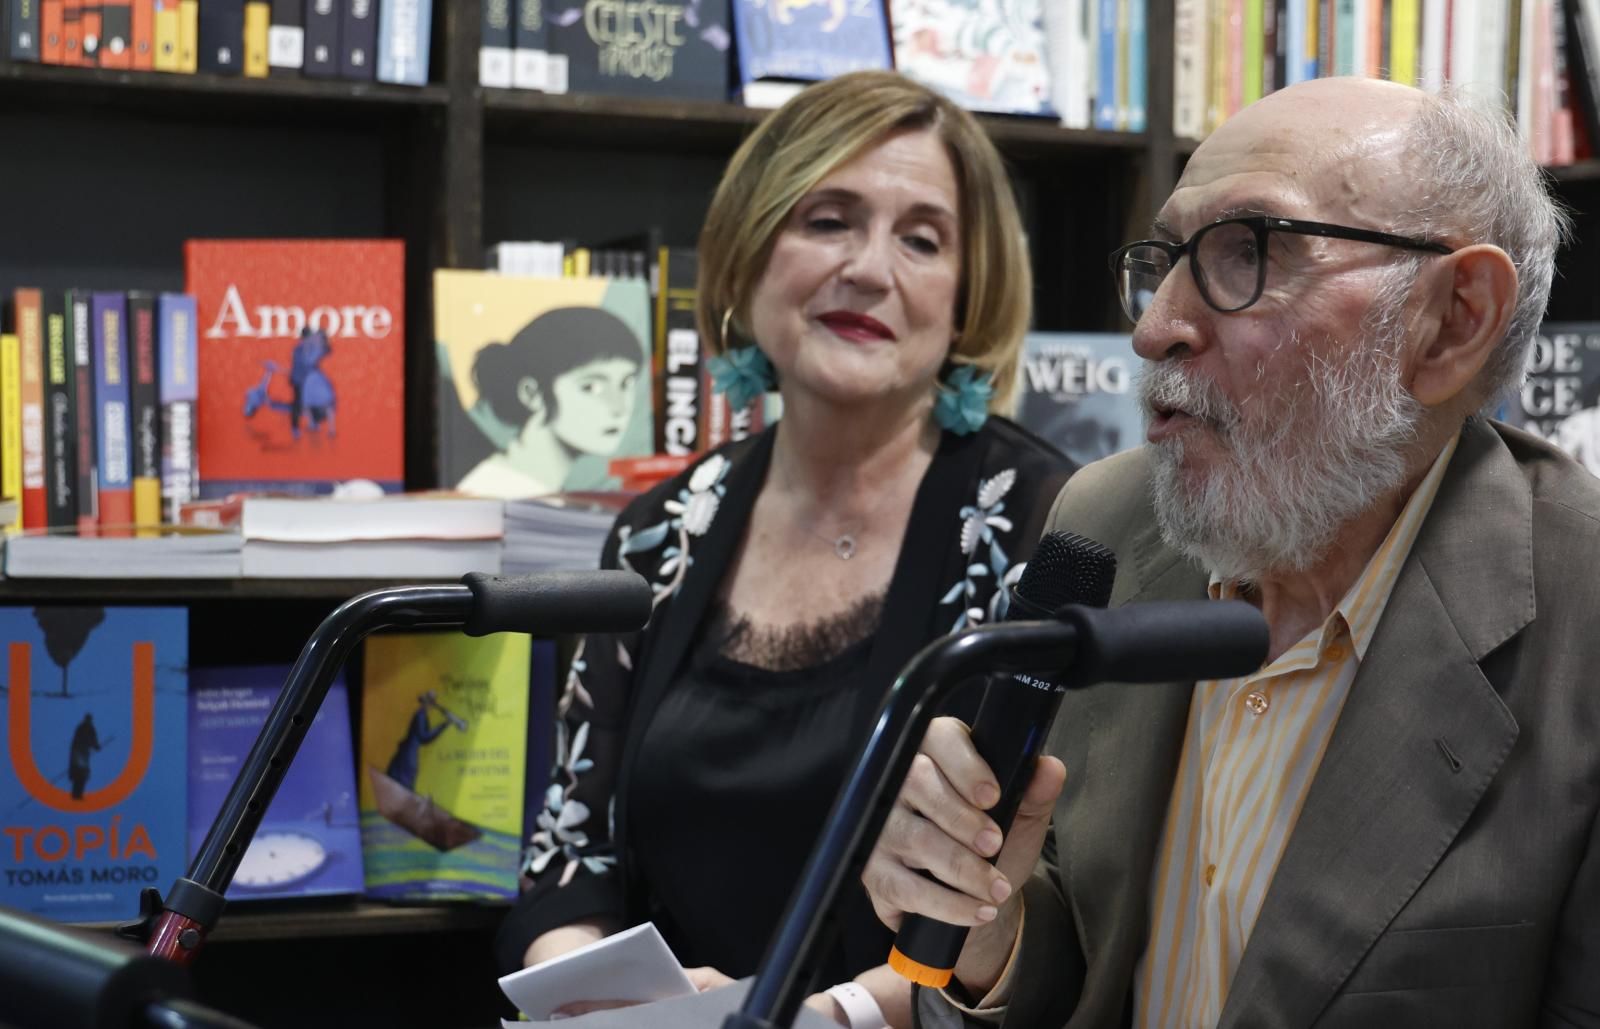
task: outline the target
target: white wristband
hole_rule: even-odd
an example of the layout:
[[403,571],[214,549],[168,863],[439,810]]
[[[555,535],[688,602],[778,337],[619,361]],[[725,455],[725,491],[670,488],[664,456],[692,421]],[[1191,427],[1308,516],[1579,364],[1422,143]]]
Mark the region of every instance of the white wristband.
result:
[[885,1029],[886,1023],[882,1012],[869,990],[855,982],[845,982],[829,988],[825,992],[833,998],[845,1015],[850,1029]]

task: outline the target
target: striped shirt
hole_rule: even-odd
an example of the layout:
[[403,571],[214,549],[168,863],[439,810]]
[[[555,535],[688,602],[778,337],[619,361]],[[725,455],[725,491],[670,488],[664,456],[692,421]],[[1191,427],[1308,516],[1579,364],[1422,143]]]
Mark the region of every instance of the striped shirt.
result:
[[[1306,795],[1401,568],[1426,517],[1457,443],[1454,439],[1442,451],[1354,585],[1323,624],[1258,672],[1240,679],[1200,681],[1195,685],[1183,750],[1153,874],[1149,944],[1136,970],[1134,1026],[1140,1029],[1191,1029],[1218,1023],[1233,976]],[[1237,585],[1212,581],[1212,598],[1236,597]]]

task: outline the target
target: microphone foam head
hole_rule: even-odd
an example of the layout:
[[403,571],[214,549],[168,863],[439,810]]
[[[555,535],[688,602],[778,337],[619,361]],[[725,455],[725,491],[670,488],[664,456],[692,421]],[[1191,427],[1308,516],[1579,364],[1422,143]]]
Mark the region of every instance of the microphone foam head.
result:
[[1033,556],[1028,562],[1015,588],[1015,593],[1029,604],[1052,612],[1067,603],[1104,608],[1109,602],[1116,570],[1116,557],[1112,551],[1099,543],[1073,533],[1057,531],[1042,537]]

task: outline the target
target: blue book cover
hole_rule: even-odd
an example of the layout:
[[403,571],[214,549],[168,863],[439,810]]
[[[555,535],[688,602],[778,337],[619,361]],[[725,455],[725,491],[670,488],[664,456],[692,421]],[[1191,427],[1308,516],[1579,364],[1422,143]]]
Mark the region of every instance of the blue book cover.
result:
[[423,86],[428,80],[432,17],[432,0],[386,0],[379,8],[377,79],[382,82]]
[[6,741],[7,757],[0,778],[0,906],[67,922],[119,921],[137,917],[139,890],[152,886],[164,892],[186,871],[187,612],[184,608],[0,607],[0,639],[5,645],[4,683],[0,688],[0,733]]
[[[360,893],[364,886],[352,739],[346,690],[342,677],[331,686],[237,870],[226,895],[229,901]],[[289,666],[202,667],[191,670],[188,841],[191,858],[199,850],[283,686]]]
[[856,70],[891,68],[892,64],[889,30],[883,0],[732,0],[740,85],[762,79],[818,81]]
[[102,535],[131,536],[134,522],[132,494],[132,467],[128,343],[125,294],[119,293],[94,293],[91,298],[95,380],[94,397],[96,412],[99,500],[97,506]]
[[1112,333],[1059,333],[1033,332],[1025,337],[1017,422],[1053,444],[1078,463],[1084,464],[1142,444],[1145,427],[1134,384],[1137,361],[1129,335]]

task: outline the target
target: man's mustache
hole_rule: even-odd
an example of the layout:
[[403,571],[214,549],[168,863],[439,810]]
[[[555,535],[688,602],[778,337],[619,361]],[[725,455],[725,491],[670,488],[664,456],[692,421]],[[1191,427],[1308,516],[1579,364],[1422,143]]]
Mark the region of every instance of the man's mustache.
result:
[[1158,411],[1180,411],[1227,432],[1240,422],[1239,411],[1214,382],[1186,373],[1178,362],[1167,361],[1143,366],[1139,373],[1137,383],[1140,404],[1147,419],[1154,416]]

